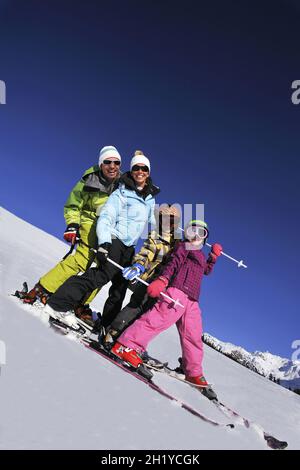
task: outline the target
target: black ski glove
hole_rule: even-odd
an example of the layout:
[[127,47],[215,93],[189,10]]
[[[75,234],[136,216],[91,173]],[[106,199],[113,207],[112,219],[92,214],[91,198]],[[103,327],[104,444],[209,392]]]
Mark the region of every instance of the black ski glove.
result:
[[97,251],[96,256],[98,262],[100,266],[104,265],[107,261],[107,257],[109,256],[109,252],[112,245],[111,243],[106,242],[99,246]]

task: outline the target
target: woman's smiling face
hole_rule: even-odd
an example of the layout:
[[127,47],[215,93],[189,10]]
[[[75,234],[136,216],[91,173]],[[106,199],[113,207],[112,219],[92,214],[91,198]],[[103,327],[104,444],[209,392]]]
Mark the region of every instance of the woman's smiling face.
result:
[[142,188],[145,186],[147,178],[148,178],[149,174],[149,169],[144,165],[139,165],[137,164],[132,167],[131,174],[137,186]]

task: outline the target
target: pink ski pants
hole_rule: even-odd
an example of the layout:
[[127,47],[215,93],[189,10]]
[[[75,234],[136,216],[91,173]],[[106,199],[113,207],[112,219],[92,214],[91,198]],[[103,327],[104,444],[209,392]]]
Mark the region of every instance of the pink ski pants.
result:
[[138,352],[142,352],[146,350],[149,342],[159,334],[167,329],[175,323],[179,333],[182,351],[183,366],[186,376],[194,377],[203,375],[202,362],[203,358],[202,327],[201,311],[197,302],[192,300],[182,291],[174,287],[169,287],[165,293],[174,299],[178,299],[184,307],[176,306],[169,301],[163,298],[156,303],[153,308],[144,314],[122,333],[118,340],[121,344]]

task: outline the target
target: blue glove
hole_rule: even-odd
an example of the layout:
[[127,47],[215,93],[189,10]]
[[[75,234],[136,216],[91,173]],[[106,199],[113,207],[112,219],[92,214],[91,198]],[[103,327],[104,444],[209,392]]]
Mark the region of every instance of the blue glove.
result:
[[139,276],[145,272],[145,267],[138,263],[134,263],[132,266],[124,268],[122,271],[122,274],[125,279],[131,281],[135,279]]

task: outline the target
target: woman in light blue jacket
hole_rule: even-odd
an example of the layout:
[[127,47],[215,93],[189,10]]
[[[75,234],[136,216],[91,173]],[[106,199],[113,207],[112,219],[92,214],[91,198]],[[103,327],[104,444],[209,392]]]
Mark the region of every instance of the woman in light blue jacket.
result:
[[127,246],[135,246],[141,236],[147,222],[153,226],[156,224],[154,214],[155,201],[154,196],[160,190],[152,184],[147,176],[148,183],[138,191],[135,179],[141,175],[144,179],[147,175],[146,171],[140,170],[141,166],[136,164],[132,166],[133,169],[136,165],[137,170],[125,173],[120,179],[119,188],[112,193],[103,207],[100,213],[96,229],[99,245],[111,244],[112,240],[116,238],[120,240]]
[[134,253],[134,248],[142,234],[146,224],[149,223],[155,226],[154,208],[155,204],[155,195],[159,193],[159,188],[154,185],[150,177],[150,162],[141,151],[136,151],[131,161],[130,171],[121,176],[119,188],[111,194],[100,212],[97,224],[98,249],[97,253],[98,267],[89,269],[81,276],[72,276],[51,296],[46,307],[49,315],[76,329],[78,325],[76,316],[70,311],[82,304],[89,293],[102,287],[112,280],[112,286],[110,290],[110,295],[105,304],[103,312],[103,318],[108,317],[112,319],[120,311],[126,291],[127,283],[118,269],[107,261],[108,257],[124,267],[130,266]]

